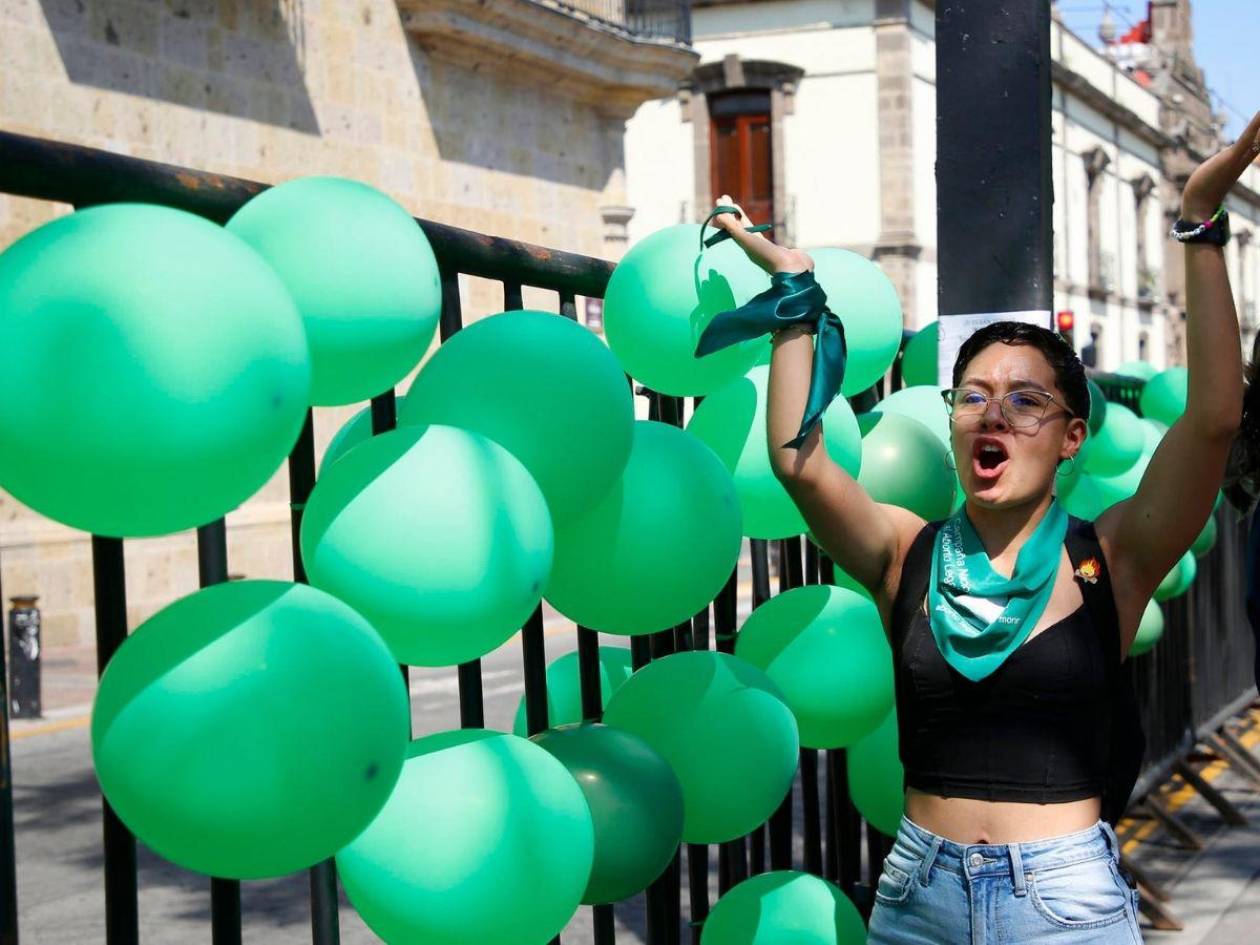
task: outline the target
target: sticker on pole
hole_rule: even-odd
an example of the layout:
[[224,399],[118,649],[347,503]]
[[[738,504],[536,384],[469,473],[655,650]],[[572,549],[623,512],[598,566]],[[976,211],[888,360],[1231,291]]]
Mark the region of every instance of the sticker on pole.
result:
[[951,385],[954,364],[962,344],[978,330],[992,323],[1003,321],[1015,321],[1038,325],[1051,329],[1051,313],[1047,310],[950,315],[939,317],[938,382],[942,388]]

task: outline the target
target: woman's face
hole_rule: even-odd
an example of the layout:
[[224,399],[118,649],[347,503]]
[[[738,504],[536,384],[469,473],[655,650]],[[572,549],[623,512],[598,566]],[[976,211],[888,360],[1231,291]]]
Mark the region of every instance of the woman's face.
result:
[[1011,424],[996,399],[988,403],[979,415],[963,417],[957,415],[951,425],[952,444],[961,483],[967,496],[983,508],[1001,508],[1041,500],[1053,485],[1059,462],[1077,454],[1088,430],[1083,419],[1070,416],[1061,390],[1057,386],[1053,369],[1043,354],[1032,346],[995,343],[981,350],[968,364],[958,385],[978,392],[985,397],[999,398],[1016,391],[1036,391],[1054,397],[1039,421],[1028,426]]

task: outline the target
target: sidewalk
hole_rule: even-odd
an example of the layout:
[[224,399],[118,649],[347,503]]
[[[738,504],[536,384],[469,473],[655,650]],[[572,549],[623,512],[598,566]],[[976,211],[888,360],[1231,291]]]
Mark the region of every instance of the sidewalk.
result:
[[[1159,931],[1143,918],[1145,941],[1150,945],[1242,945],[1260,940],[1260,786],[1221,760],[1199,767],[1199,773],[1247,818],[1248,826],[1229,826],[1207,801],[1177,776],[1161,788],[1160,797],[1178,820],[1204,842],[1204,849],[1195,851],[1154,821],[1130,819],[1120,826],[1137,830],[1123,845],[1124,853],[1171,895],[1164,906],[1185,925],[1182,931]],[[1260,761],[1260,712],[1253,709],[1240,739]]]

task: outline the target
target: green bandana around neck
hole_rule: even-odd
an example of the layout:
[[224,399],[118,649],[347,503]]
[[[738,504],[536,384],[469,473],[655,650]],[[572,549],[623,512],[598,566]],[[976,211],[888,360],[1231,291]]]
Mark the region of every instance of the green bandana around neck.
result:
[[1044,612],[1054,588],[1070,518],[1057,501],[1052,501],[1042,520],[1020,550],[1010,579],[996,572],[963,507],[946,521],[936,534],[928,595],[929,617],[932,633],[945,660],[962,675],[975,683],[992,674],[1025,641]]

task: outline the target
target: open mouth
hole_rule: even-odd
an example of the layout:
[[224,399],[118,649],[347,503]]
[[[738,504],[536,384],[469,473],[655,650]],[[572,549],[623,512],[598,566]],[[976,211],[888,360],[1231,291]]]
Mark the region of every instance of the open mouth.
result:
[[985,438],[978,440],[973,444],[973,471],[978,478],[985,479],[996,479],[1005,468],[1009,460],[1009,455],[1005,447],[998,440]]

